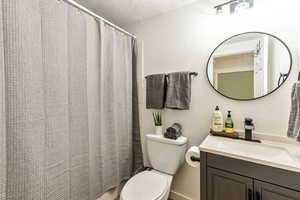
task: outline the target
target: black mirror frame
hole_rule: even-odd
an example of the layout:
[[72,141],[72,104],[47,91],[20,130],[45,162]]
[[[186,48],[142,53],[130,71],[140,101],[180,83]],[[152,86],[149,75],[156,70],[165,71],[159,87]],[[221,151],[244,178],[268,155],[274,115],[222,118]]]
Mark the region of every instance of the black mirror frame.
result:
[[[293,61],[292,54],[289,48],[285,42],[276,36],[273,35],[265,32],[253,31],[249,31],[251,32],[245,32],[238,34],[232,36],[222,42],[213,50],[208,59],[206,66],[206,73],[207,79],[210,85],[215,91],[223,96],[232,100],[243,101],[248,101],[260,99],[272,94],[272,93],[276,91],[286,82],[290,75],[292,69]],[[250,99],[239,99],[227,96],[218,91],[213,85],[210,81],[209,78],[208,71],[209,63],[213,55],[217,49],[229,40],[237,36],[244,35],[244,34],[248,34],[251,33],[256,33],[268,35],[273,37],[280,41],[286,48],[288,52],[290,59],[290,68],[288,74],[287,72],[287,77],[281,84],[281,85],[276,88],[269,93],[262,96]]]

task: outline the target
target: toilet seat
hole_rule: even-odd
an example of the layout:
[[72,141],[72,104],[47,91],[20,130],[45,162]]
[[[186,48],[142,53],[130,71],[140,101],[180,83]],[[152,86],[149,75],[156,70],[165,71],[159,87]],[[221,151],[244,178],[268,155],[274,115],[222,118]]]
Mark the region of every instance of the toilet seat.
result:
[[157,173],[154,171],[145,171],[136,175],[129,180],[125,185],[121,193],[121,200],[142,200],[140,199],[147,200],[159,200],[163,199],[167,192],[169,186],[167,178],[161,174]]

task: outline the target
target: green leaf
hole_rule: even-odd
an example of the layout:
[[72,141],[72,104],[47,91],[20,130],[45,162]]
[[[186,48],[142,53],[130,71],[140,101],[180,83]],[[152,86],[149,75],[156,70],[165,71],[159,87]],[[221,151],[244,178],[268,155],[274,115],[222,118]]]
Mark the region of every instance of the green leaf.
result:
[[161,112],[154,112],[152,113],[155,126],[161,126],[162,125],[162,121]]

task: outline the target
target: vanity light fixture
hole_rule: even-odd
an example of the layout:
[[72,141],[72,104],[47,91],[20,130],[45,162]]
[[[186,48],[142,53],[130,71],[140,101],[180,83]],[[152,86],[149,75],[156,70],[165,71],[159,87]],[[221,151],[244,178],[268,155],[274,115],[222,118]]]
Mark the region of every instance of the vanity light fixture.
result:
[[[253,7],[254,3],[254,0],[232,0],[218,5],[214,7],[216,10],[216,15],[224,13],[224,10],[229,10],[227,11],[231,14],[239,13],[243,11],[247,10]],[[224,7],[228,7],[228,9],[224,9]]]
[[216,14],[218,15],[223,13],[223,7],[221,6],[217,7],[216,8]]
[[250,7],[250,2],[246,0],[240,0],[236,6],[235,5],[234,11],[235,13],[239,13],[245,10],[248,10]]

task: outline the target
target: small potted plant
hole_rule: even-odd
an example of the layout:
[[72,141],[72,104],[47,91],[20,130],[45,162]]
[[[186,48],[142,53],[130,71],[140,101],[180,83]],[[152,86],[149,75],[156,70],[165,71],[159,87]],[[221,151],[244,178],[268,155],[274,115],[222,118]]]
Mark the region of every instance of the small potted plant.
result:
[[153,112],[153,118],[156,130],[156,134],[158,135],[162,135],[163,134],[162,131],[162,123],[161,112]]

